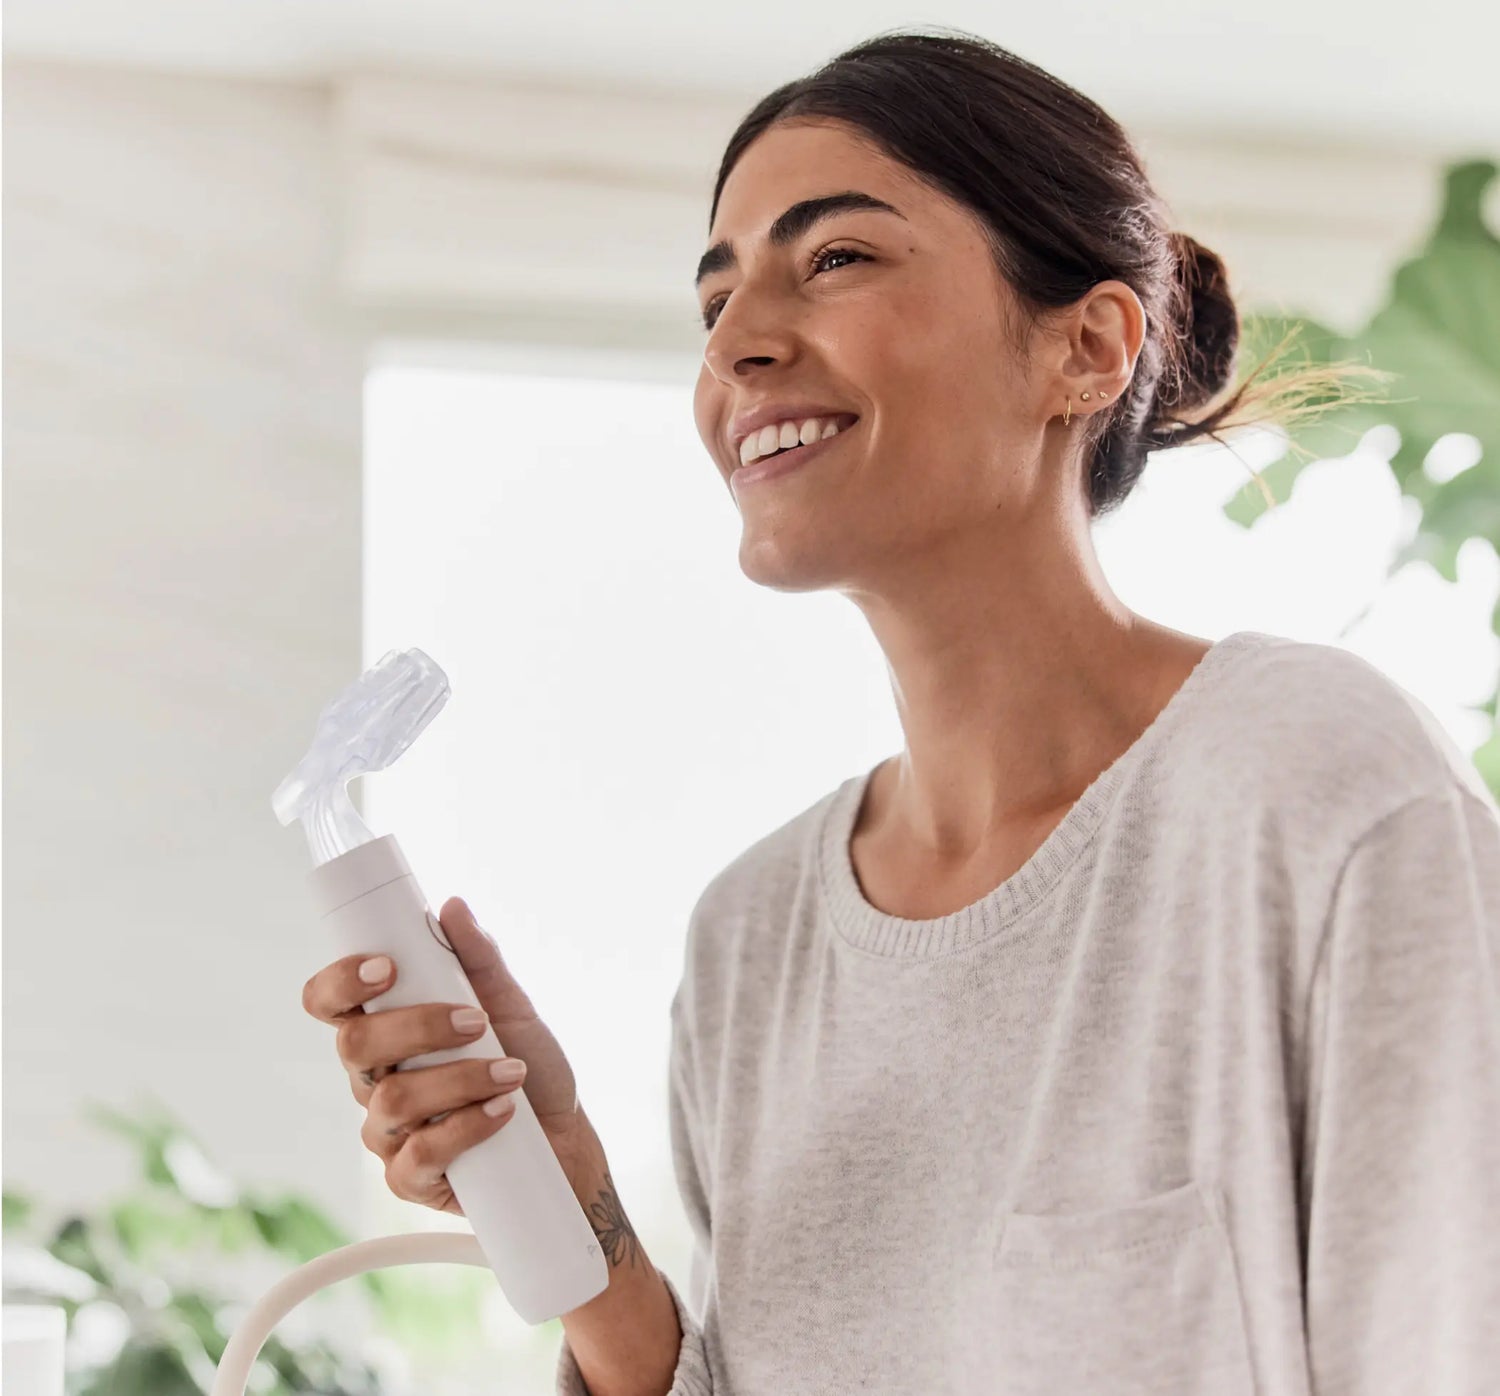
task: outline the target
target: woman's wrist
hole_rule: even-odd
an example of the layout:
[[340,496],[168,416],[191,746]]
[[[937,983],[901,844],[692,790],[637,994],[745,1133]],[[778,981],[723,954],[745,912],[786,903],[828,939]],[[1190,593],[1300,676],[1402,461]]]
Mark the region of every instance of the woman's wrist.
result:
[[580,1130],[553,1146],[598,1239],[609,1270],[609,1288],[561,1318],[571,1351],[591,1396],[667,1396],[681,1349],[682,1335],[675,1307],[663,1279],[636,1234],[615,1188],[603,1147],[580,1110]]

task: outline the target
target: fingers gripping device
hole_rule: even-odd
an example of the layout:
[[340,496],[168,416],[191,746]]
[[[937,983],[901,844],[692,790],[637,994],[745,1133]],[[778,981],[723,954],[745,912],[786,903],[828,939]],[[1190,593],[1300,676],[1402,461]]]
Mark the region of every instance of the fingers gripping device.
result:
[[[367,1013],[431,1002],[478,1004],[476,996],[393,835],[374,836],[347,795],[348,782],[394,763],[439,712],[449,697],[448,677],[422,650],[391,651],[322,709],[309,752],[273,794],[273,809],[284,826],[300,819],[312,852],[311,895],[338,956],[388,954],[398,965],[396,984],[364,1005]],[[295,1270],[264,1295],[237,1326],[219,1365],[210,1396],[243,1396],[257,1354],[277,1322],[308,1295],[347,1276],[396,1264],[444,1261],[490,1267],[517,1315],[533,1325],[567,1312],[606,1290],[608,1262],[522,1087],[516,1090],[514,1113],[503,1127],[453,1160],[445,1174],[474,1233],[435,1232],[383,1237],[340,1248]],[[396,1069],[505,1054],[491,1028],[472,1043],[413,1056]]]

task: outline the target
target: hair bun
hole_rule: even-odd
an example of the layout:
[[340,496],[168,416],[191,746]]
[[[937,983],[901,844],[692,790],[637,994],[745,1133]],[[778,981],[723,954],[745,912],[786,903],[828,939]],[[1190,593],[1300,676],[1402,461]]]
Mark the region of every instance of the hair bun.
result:
[[1189,410],[1215,397],[1233,381],[1240,331],[1239,315],[1230,291],[1224,263],[1215,253],[1184,232],[1169,234],[1176,254],[1180,296],[1179,325],[1182,338],[1181,356],[1176,373],[1164,373],[1157,390],[1157,406],[1169,410]]

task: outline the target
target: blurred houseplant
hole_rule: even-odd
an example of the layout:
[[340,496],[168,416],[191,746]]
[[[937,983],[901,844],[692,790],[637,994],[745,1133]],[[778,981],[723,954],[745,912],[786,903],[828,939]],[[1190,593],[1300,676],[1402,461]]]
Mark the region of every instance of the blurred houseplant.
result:
[[[139,1162],[140,1184],[87,1215],[69,1215],[37,1237],[37,1204],[19,1193],[5,1192],[3,1215],[6,1246],[5,1301],[54,1303],[66,1311],[70,1335],[76,1338],[78,1316],[112,1319],[125,1341],[98,1360],[80,1362],[70,1337],[69,1396],[205,1396],[232,1330],[269,1281],[211,1289],[182,1274],[168,1281],[167,1270],[225,1273],[233,1261],[256,1260],[280,1273],[352,1241],[321,1212],[298,1196],[262,1194],[237,1187],[214,1168],[195,1141],[157,1106],[134,1118],[94,1105],[90,1117],[132,1144]],[[375,1272],[353,1278],[309,1299],[303,1307],[315,1307],[333,1295],[358,1294],[381,1333],[419,1352],[477,1332],[487,1273],[466,1268],[425,1266]],[[402,1374],[357,1360],[345,1345],[319,1339],[294,1340],[290,1315],[261,1351],[250,1389],[263,1396],[379,1396],[383,1383]]]
[[[1396,269],[1384,304],[1363,328],[1346,338],[1307,317],[1247,316],[1243,328],[1246,347],[1256,358],[1271,354],[1290,365],[1358,361],[1389,375],[1390,400],[1349,401],[1292,428],[1293,450],[1260,474],[1275,500],[1286,500],[1301,469],[1313,461],[1348,454],[1370,427],[1388,423],[1396,428],[1401,442],[1389,465],[1403,494],[1420,508],[1420,520],[1413,536],[1388,562],[1388,577],[1413,560],[1426,561],[1448,582],[1456,582],[1459,550],[1472,538],[1484,538],[1500,553],[1500,241],[1482,218],[1485,195],[1498,171],[1495,161],[1480,159],[1455,164],[1445,171],[1443,207],[1423,249]],[[1469,434],[1478,444],[1478,462],[1442,481],[1424,468],[1434,443],[1449,433]],[[1488,786],[1500,797],[1500,725],[1472,756]],[[1265,496],[1247,484],[1225,508],[1230,520],[1248,526],[1267,509]],[[1500,676],[1478,710],[1495,720]],[[1306,351],[1295,357],[1276,352],[1290,342]],[[1490,622],[1500,636],[1499,602]]]

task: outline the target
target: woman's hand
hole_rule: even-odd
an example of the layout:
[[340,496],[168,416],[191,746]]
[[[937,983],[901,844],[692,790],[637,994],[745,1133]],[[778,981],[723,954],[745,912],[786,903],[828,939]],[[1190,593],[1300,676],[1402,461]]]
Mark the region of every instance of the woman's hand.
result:
[[[397,1064],[422,1053],[467,1044],[480,1036],[486,1023],[476,1012],[474,1026],[457,1026],[453,1014],[472,1005],[433,1003],[366,1013],[362,1004],[391,987],[400,971],[387,957],[347,956],[320,969],[303,987],[303,1007],[310,1015],[337,1027],[336,1047],[355,1097],[368,1111],[361,1132],[363,1144],[383,1160],[387,1185],[396,1196],[436,1209],[463,1215],[444,1174],[455,1157],[502,1128],[514,1112],[514,1091],[521,1087],[570,1179],[588,1177],[602,1151],[577,1100],[575,1079],[565,1054],[503,962],[497,946],[478,926],[464,900],[454,897],[445,902],[438,920],[508,1058],[462,1060],[396,1071]],[[496,1081],[490,1071],[500,1061],[521,1073]]]

